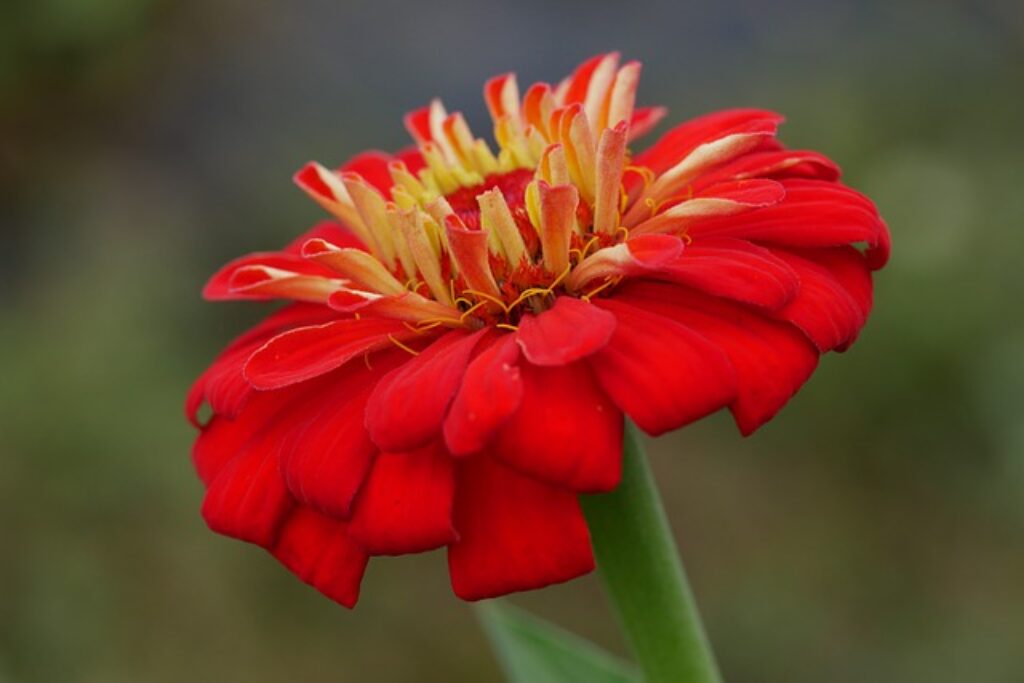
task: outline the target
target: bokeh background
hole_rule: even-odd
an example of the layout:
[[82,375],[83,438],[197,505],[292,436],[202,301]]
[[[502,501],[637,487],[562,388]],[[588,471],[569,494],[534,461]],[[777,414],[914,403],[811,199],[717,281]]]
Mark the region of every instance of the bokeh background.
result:
[[[437,94],[485,130],[480,86],[487,76],[515,68],[522,82],[557,79],[585,57],[613,47],[646,62],[641,100],[671,106],[670,122],[723,106],[764,106],[786,113],[785,142],[821,149],[842,163],[849,183],[873,196],[893,229],[895,259],[877,279],[877,309],[860,342],[844,356],[827,356],[813,380],[779,417],[753,437],[741,440],[724,414],[652,444],[654,464],[726,678],[733,683],[789,682],[1011,683],[1024,680],[1024,143],[1024,5],[1006,2],[541,2],[244,2],[237,0],[7,0],[0,9],[0,682],[180,681],[490,682],[500,677],[469,607],[449,594],[443,554],[373,561],[358,610],[346,612],[295,580],[259,550],[209,534],[197,513],[202,493],[187,458],[193,434],[180,408],[189,383],[222,344],[261,314],[251,304],[205,305],[197,295],[207,274],[235,254],[282,245],[321,216],[290,182],[290,173],[309,158],[337,164],[361,149],[405,146],[400,115]],[[625,652],[596,578],[588,578],[513,600],[618,652]]]

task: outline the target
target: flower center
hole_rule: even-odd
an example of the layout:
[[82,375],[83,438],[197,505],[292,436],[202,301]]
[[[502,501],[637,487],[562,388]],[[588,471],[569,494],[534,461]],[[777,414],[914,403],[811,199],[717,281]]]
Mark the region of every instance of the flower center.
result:
[[[530,169],[518,169],[507,172],[489,175],[479,184],[461,187],[444,196],[454,213],[467,229],[477,232],[485,227],[479,197],[495,190],[501,193],[525,249],[525,257],[515,264],[507,258],[492,252],[488,255],[488,262],[501,295],[497,297],[505,307],[498,311],[482,306],[473,306],[472,316],[485,324],[500,322],[516,325],[524,312],[531,311],[537,313],[549,307],[556,292],[563,293],[565,276],[590,253],[599,248],[612,245],[620,241],[621,235],[594,235],[592,229],[592,211],[585,202],[579,202],[572,216],[577,227],[569,237],[569,262],[561,272],[556,272],[544,262],[543,244],[537,228],[531,220],[527,202],[528,187],[535,178],[535,172]],[[460,302],[462,309],[470,305],[469,301]]]

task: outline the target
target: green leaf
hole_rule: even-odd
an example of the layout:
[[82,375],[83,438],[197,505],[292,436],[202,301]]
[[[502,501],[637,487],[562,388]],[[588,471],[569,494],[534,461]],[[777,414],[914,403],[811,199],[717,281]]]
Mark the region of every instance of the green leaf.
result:
[[492,601],[478,605],[478,612],[485,630],[493,645],[509,683],[641,683],[641,677],[630,665],[607,653],[588,641],[509,605]]

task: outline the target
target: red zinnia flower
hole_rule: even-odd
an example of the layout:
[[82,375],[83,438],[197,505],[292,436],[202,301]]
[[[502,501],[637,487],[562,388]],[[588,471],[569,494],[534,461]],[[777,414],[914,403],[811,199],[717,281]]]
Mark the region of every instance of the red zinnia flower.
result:
[[595,57],[555,87],[535,83],[521,98],[513,75],[494,78],[484,88],[500,151],[472,135],[463,117],[435,102],[405,118],[417,147],[395,155],[365,152],[335,171],[311,163],[297,173],[296,182],[340,222],[322,223],[280,251],[249,254],[225,266],[204,288],[206,299],[294,300],[231,344],[193,386],[186,407],[194,423],[204,401],[213,409],[194,446],[194,463],[207,489],[202,512],[212,530],[265,547],[298,576],[341,604],[354,605],[368,556],[419,552],[446,545],[454,592],[470,600],[567,581],[594,568],[590,540],[576,495],[611,490],[619,480],[624,413],[649,434],[663,434],[727,406],[745,435],[772,417],[810,376],[822,352],[849,347],[866,321],[872,302],[871,271],[886,263],[888,232],[870,200],[839,183],[837,165],[816,152],[787,150],[774,137],[782,117],[760,110],[725,110],[682,124],[641,153],[626,146],[663,117],[661,108],[633,108],[640,66],[612,54]]

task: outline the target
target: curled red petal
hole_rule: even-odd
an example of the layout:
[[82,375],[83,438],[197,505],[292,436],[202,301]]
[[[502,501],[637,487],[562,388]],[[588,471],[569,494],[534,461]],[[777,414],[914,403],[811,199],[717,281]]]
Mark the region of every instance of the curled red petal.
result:
[[445,545],[457,539],[451,518],[454,492],[454,462],[440,441],[410,452],[379,454],[358,499],[349,529],[351,536],[372,555],[392,555],[421,552]]
[[400,321],[370,318],[341,320],[319,325],[298,328],[278,335],[267,342],[250,357],[244,368],[245,377],[255,388],[263,390],[276,389],[313,378],[340,367],[351,360],[368,352],[388,347],[396,339],[407,338],[416,334]]
[[358,601],[360,585],[368,560],[367,554],[349,536],[346,524],[302,506],[295,507],[282,526],[279,537],[270,549],[271,553],[288,569],[304,582],[312,586],[329,598],[351,609]]
[[382,450],[399,452],[414,449],[424,445],[439,435],[447,409],[460,385],[474,348],[488,330],[484,329],[474,333],[454,330],[434,342],[418,356],[409,360],[401,367],[389,373],[379,382],[370,397],[366,409],[366,424],[372,439]]
[[609,344],[601,351],[588,359],[601,385],[616,404],[649,434],[656,435],[675,429],[707,415],[731,403],[736,394],[736,374],[722,350],[691,329],[615,299],[602,299],[595,303],[614,313],[618,319],[618,325]]
[[445,419],[443,430],[448,449],[454,456],[465,455],[479,451],[488,444],[496,431],[519,407],[523,394],[523,385],[518,363],[520,352],[513,335],[503,335],[482,351],[468,365],[461,384]]
[[538,367],[528,364],[522,366],[523,399],[519,408],[498,432],[490,451],[494,457],[524,473],[557,486],[583,493],[607,492],[617,486],[621,475],[622,414],[597,383],[589,367],[582,362],[556,367]]
[[615,328],[616,321],[614,316],[586,301],[570,297],[559,297],[552,308],[538,315],[525,315],[520,323],[516,339],[526,358],[535,365],[550,366],[565,365],[597,352],[607,344]]
[[458,596],[467,600],[479,600],[518,591],[534,589],[569,580],[593,570],[594,562],[588,529],[574,493],[547,485],[518,473],[486,456],[461,460],[457,470],[454,520],[459,539],[449,546],[448,561],[453,589]]

